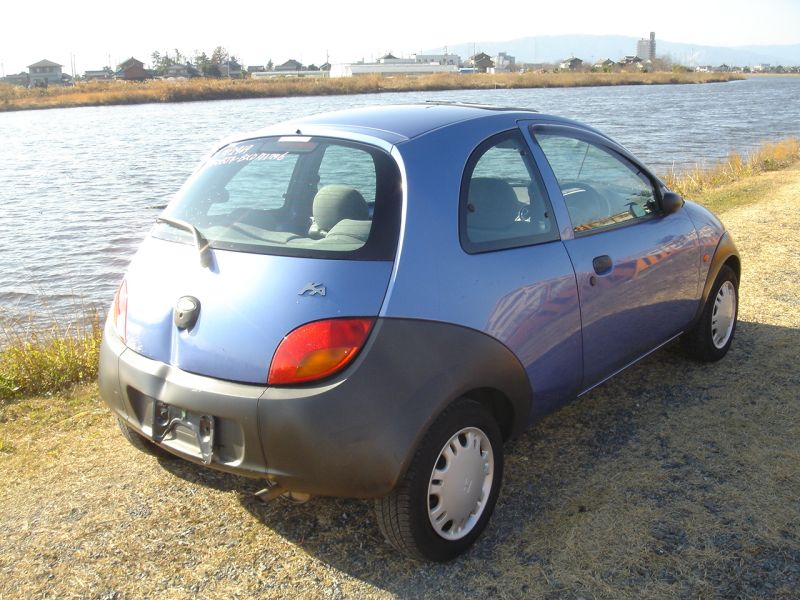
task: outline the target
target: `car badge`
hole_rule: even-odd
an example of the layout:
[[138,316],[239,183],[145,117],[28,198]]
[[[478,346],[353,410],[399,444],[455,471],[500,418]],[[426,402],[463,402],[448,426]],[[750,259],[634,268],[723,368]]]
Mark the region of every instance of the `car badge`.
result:
[[174,322],[177,328],[183,330],[191,329],[195,324],[199,316],[200,308],[200,302],[197,298],[190,296],[182,296],[177,302],[174,311]]
[[302,289],[297,294],[302,296],[307,294],[310,296],[318,295],[321,296],[326,296],[326,287],[321,283],[316,283],[310,282]]

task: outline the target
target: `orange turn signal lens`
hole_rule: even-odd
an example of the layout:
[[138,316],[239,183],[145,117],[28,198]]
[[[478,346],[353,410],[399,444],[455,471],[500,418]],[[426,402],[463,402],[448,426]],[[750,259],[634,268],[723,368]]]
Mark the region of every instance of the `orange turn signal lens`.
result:
[[274,355],[269,370],[268,385],[283,385],[309,382],[331,376],[342,369],[353,360],[363,346],[374,323],[374,318],[342,318],[323,320],[305,324],[290,332],[280,343]]
[[128,297],[126,280],[124,278],[115,294],[112,306],[112,324],[117,335],[124,343],[126,340],[127,312],[127,307]]

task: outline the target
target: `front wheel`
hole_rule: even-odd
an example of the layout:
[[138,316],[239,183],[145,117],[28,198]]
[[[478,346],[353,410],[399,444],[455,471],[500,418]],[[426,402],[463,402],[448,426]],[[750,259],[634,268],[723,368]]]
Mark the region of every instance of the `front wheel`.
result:
[[484,529],[494,508],[502,481],[503,459],[502,435],[493,416],[479,402],[463,399],[453,404],[435,421],[421,443],[406,473],[391,494],[375,501],[376,515],[382,533],[395,548],[414,558],[443,562],[457,557],[471,546]]
[[733,269],[724,264],[718,275],[700,318],[693,328],[683,335],[683,345],[692,357],[703,362],[711,362],[719,360],[727,353],[731,345],[735,332],[738,313],[738,279]]

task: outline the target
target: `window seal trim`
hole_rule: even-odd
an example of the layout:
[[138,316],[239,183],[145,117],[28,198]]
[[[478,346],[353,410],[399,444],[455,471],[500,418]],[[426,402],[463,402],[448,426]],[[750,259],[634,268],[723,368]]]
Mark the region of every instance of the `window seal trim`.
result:
[[[467,254],[472,255],[544,244],[561,240],[551,201],[537,164],[523,135],[517,127],[498,132],[481,141],[471,152],[466,162],[462,175],[459,193],[458,214],[459,243],[463,251]],[[487,150],[495,146],[505,139],[515,138],[520,142],[526,153],[522,158],[523,162],[532,180],[536,182],[543,195],[552,222],[556,229],[548,239],[539,239],[533,242],[538,236],[527,235],[482,242],[474,242],[467,236],[466,208],[468,197],[469,183],[477,163]]]
[[[663,192],[666,188],[665,184],[627,150],[610,138],[593,130],[566,124],[534,123],[528,126],[531,137],[547,159],[547,156],[538,141],[537,134],[554,135],[576,139],[599,146],[611,153],[618,156],[630,166],[634,166],[648,181],[653,189],[658,208],[650,214],[619,223],[612,224],[594,228],[586,231],[577,231],[572,227],[574,238],[588,237],[595,234],[631,226],[655,218],[665,217],[661,204]],[[548,168],[553,169],[548,160]],[[566,203],[562,193],[562,201]],[[553,171],[553,176],[558,180]]]

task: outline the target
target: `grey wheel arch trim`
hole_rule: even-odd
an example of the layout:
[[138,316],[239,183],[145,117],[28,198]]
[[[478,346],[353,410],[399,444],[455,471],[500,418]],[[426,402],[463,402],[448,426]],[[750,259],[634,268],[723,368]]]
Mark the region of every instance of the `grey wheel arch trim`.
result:
[[[508,437],[518,435],[528,426],[533,395],[526,371],[515,355],[501,342],[482,332],[454,324],[410,319],[380,318],[360,356],[339,376],[315,386],[269,388],[259,401],[259,424],[268,473],[286,488],[320,495],[376,497],[388,494],[407,470],[421,441],[431,425],[450,404],[476,390],[497,390],[509,401],[513,415]],[[488,395],[479,393],[476,400],[486,403]]]
[[701,316],[704,308],[709,299],[712,289],[722,267],[733,257],[737,263],[734,270],[739,278],[740,276],[741,263],[738,251],[732,238],[727,231],[722,234],[711,260],[711,264],[708,271],[701,298],[694,321],[695,323]]

